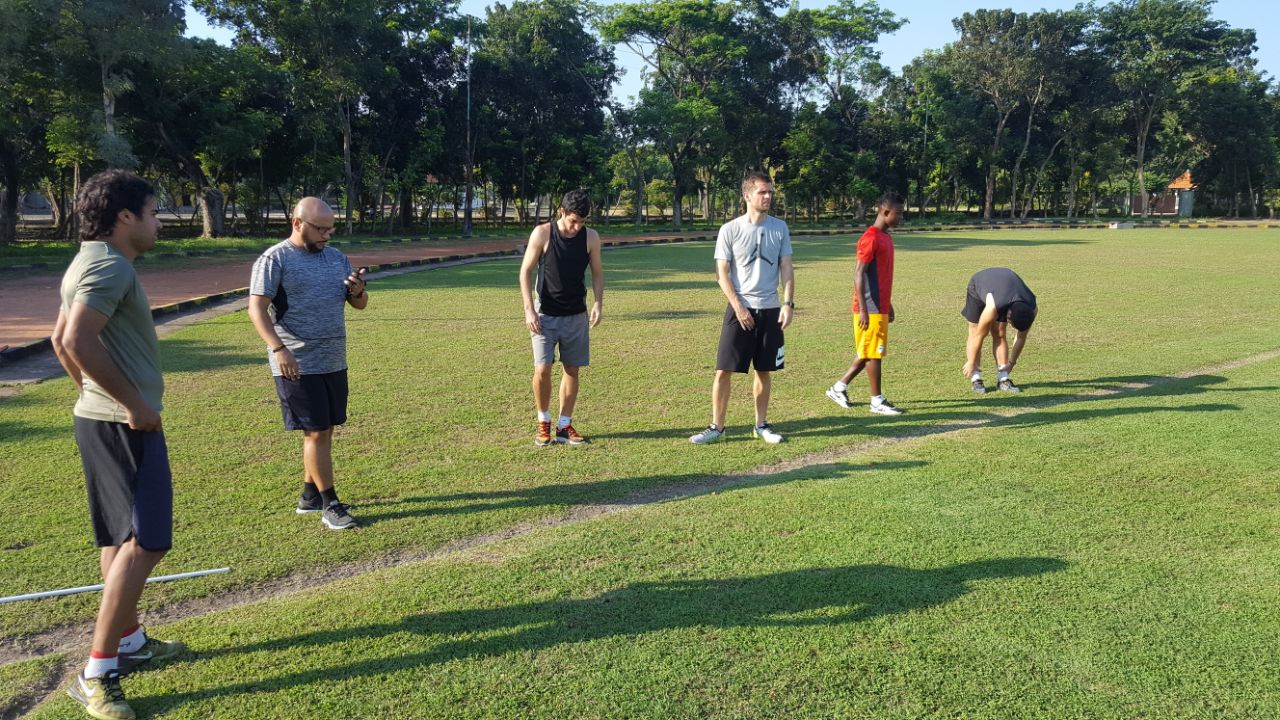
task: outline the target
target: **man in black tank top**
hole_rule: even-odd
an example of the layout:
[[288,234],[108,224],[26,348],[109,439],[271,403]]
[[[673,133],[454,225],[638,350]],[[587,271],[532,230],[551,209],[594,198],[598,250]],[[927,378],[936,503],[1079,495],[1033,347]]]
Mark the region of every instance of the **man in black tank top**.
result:
[[[526,325],[531,335],[535,364],[532,383],[537,411],[536,445],[543,446],[556,442],[574,445],[585,443],[586,439],[573,428],[572,417],[579,389],[579,369],[589,365],[589,328],[597,326],[601,319],[604,282],[600,253],[601,241],[597,232],[584,226],[591,210],[590,199],[585,190],[574,190],[564,195],[556,221],[539,226],[531,233],[520,271],[520,281]],[[559,391],[560,418],[553,428],[550,411],[551,367],[555,361],[558,346],[563,373]],[[589,312],[586,304],[585,272],[590,267],[594,300]]]

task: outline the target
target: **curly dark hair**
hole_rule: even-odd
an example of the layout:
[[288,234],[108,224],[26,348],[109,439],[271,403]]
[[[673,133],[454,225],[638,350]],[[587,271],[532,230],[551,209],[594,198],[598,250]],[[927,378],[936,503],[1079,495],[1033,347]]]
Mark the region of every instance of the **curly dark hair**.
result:
[[566,214],[575,214],[584,219],[590,216],[592,209],[592,204],[588,192],[583,189],[577,189],[569,192],[564,195],[560,204],[560,208],[564,210]]
[[75,209],[80,227],[80,242],[97,240],[111,235],[116,225],[118,214],[124,209],[141,216],[148,199],[157,195],[152,186],[140,177],[123,170],[107,170],[93,176],[82,185],[76,198]]

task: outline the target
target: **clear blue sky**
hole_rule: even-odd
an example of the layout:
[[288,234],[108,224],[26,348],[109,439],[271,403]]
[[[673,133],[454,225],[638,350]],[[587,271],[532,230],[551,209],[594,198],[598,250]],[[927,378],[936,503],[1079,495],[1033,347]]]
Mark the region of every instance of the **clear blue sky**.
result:
[[[1040,2],[1013,0],[897,0],[892,2],[882,0],[881,4],[909,22],[901,30],[883,38],[879,44],[883,62],[896,72],[926,49],[937,49],[956,38],[951,19],[974,9],[998,7],[1027,12],[1043,9],[1066,9],[1076,6],[1076,0],[1044,0]],[[1214,7],[1214,16],[1235,27],[1253,28],[1257,33],[1257,67],[1275,80],[1280,72],[1280,4],[1270,0],[1220,0]],[[635,94],[641,86],[642,61],[625,47],[618,47],[617,60],[625,72],[614,93],[623,100]],[[232,34],[224,29],[210,27],[203,17],[188,5],[187,23],[189,35],[214,38],[228,43]],[[492,0],[461,0],[460,13],[482,16]],[[823,7],[831,3],[825,0],[801,0],[800,5],[807,8]]]

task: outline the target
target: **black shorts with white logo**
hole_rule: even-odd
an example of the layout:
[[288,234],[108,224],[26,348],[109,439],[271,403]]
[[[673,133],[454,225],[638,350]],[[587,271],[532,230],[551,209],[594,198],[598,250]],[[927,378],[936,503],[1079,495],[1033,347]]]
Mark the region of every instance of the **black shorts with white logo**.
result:
[[723,320],[717,356],[717,369],[745,374],[752,365],[758,371],[769,372],[784,369],[785,352],[784,334],[779,322],[780,308],[748,309],[754,320],[754,327],[750,331],[742,328],[732,307],[728,305]]
[[283,421],[286,429],[293,430],[322,431],[345,423],[347,418],[348,389],[347,370],[318,374],[304,374],[297,381],[278,376],[274,378],[281,405]]
[[169,550],[172,544],[172,480],[165,438],[162,431],[145,432],[131,429],[128,424],[74,417],[74,430],[85,473],[91,519],[97,547],[120,546],[132,538],[145,550],[158,552]]

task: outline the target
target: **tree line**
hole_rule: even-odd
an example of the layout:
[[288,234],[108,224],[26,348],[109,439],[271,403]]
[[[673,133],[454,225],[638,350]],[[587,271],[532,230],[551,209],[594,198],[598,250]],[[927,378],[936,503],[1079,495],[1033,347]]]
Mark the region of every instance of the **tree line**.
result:
[[[898,73],[883,66],[875,44],[906,22],[872,0],[837,0],[823,9],[802,9],[783,0],[661,0],[595,5],[569,0],[518,0],[490,5],[482,18],[463,17],[452,0],[194,0],[197,10],[236,35],[232,46],[185,37],[184,6],[179,0],[0,0],[0,245],[16,240],[19,196],[33,190],[52,200],[56,235],[75,233],[67,209],[82,177],[104,167],[130,167],[152,179],[170,201],[191,198],[206,236],[263,230],[271,207],[286,207],[302,195],[327,194],[343,209],[347,229],[396,231],[446,214],[461,223],[538,220],[556,192],[584,186],[607,217],[643,221],[655,210],[676,224],[717,220],[739,211],[736,183],[745,169],[768,168],[778,181],[781,212],[795,218],[860,217],[880,191],[897,189],[922,216],[978,211],[984,218],[1150,211],[1151,194],[1188,169],[1199,186],[1199,212],[1252,216],[1271,210],[1279,183],[1280,91],[1254,67],[1255,33],[1214,19],[1211,0],[1119,0],[1061,11],[976,10],[954,19],[955,41],[923,52]],[[645,76],[637,98],[614,99],[620,49],[643,58]]]

